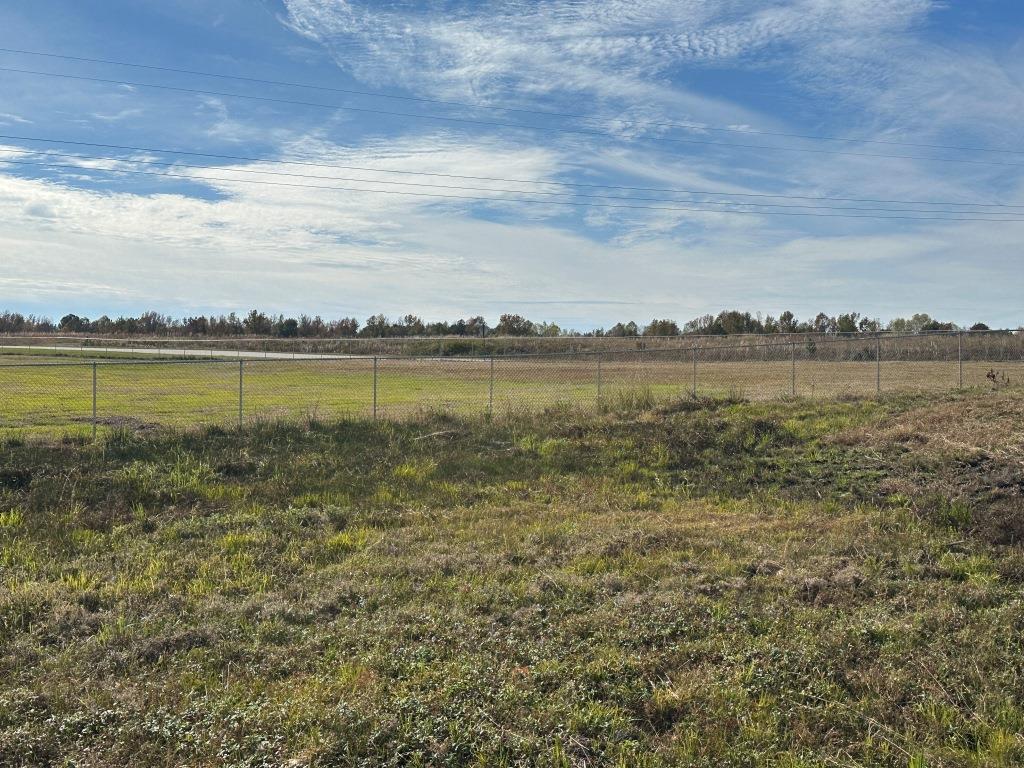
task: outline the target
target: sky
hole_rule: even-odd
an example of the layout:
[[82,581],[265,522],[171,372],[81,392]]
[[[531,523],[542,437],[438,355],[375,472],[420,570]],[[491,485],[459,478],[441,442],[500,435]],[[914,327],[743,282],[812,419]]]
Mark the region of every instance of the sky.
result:
[[923,312],[962,324],[1016,327],[1024,323],[1024,12],[1018,0],[389,0],[37,0],[0,5],[0,173],[0,307],[35,314],[221,313],[250,310],[335,317],[416,314],[430,320],[512,312],[582,330],[663,316],[682,321],[731,308],[776,314],[856,311],[883,319]]

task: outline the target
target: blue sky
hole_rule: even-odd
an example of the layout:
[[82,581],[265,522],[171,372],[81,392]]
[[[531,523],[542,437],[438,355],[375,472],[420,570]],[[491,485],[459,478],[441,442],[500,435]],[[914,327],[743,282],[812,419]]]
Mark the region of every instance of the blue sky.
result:
[[[813,313],[858,310],[883,319],[922,310],[957,322],[1024,323],[1024,221],[951,221],[822,217],[828,210],[736,206],[735,202],[880,208],[882,216],[904,209],[1024,214],[1024,11],[1016,0],[576,0],[465,2],[372,2],[361,0],[104,1],[36,0],[0,6],[0,46],[384,94],[396,99],[0,52],[0,67],[235,94],[226,96],[0,71],[0,134],[0,180],[0,306],[35,313],[224,312],[250,308],[340,316],[414,312],[430,319],[511,311],[581,329],[656,316],[681,320],[726,308]],[[32,141],[28,137],[214,154],[259,160],[226,160]],[[1011,208],[802,200],[793,196],[1022,206]],[[631,191],[621,187],[713,191],[717,197]],[[592,205],[599,194],[654,199],[618,201],[618,208]],[[39,150],[120,158],[116,161],[34,155]],[[473,200],[380,193],[385,189],[468,196]],[[842,137],[881,143],[837,142],[771,134]]]

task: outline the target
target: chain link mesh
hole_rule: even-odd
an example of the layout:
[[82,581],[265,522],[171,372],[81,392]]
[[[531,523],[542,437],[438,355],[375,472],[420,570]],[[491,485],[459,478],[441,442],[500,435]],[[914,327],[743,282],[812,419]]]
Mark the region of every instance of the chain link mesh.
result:
[[356,417],[400,418],[428,411],[494,415],[555,407],[598,408],[638,402],[652,403],[696,395],[750,399],[864,397],[884,393],[1020,387],[1024,381],[1024,334],[1002,332],[894,337],[806,338],[792,341],[628,349],[549,354],[519,354],[466,357],[345,357],[310,359],[271,357],[71,360],[42,353],[0,356],[0,435],[15,433],[82,435],[118,427],[230,425],[242,422]]
[[284,360],[262,359],[241,361],[243,419],[264,421],[291,420],[306,418],[329,420],[343,418],[372,416],[373,384],[373,361],[369,359],[353,358],[341,360]]

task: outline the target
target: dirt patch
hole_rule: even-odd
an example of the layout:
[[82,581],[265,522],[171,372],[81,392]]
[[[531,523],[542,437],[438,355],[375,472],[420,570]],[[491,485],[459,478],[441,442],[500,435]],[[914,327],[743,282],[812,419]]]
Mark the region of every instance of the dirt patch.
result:
[[168,655],[191,650],[208,646],[212,640],[211,636],[208,632],[189,628],[169,635],[149,639],[139,651],[138,655],[141,660],[147,663],[155,663]]
[[839,433],[831,439],[836,443],[849,446],[860,445],[873,448],[912,447],[934,453],[957,454],[983,453],[990,456],[1017,462],[1024,466],[1024,398],[1004,393],[993,394],[958,396],[890,416],[879,424],[859,427]]
[[[138,418],[126,416],[109,416],[96,419],[95,423],[99,426],[116,429],[121,429],[133,431],[148,431],[157,429],[161,426],[156,423],[143,420]],[[92,417],[80,417],[73,420],[82,423],[93,423]]]
[[1017,545],[1024,543],[1024,398],[1012,393],[997,392],[956,396],[889,416],[878,423],[841,432],[828,441],[875,460],[887,469],[876,487],[883,498],[906,497],[917,514],[941,525],[949,525],[992,544]]
[[27,489],[32,480],[33,475],[30,471],[21,469],[9,468],[0,468],[0,489],[21,490]]

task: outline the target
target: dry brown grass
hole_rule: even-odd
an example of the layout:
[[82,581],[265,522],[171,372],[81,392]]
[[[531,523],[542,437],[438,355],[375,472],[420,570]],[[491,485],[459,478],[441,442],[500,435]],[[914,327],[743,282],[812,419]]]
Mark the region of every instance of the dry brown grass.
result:
[[932,403],[887,417],[876,425],[862,426],[836,434],[834,441],[848,445],[858,443],[880,448],[895,445],[914,446],[916,450],[946,454],[967,454],[978,453],[1024,463],[1024,400],[1011,392],[1001,392],[982,397],[963,396]]

